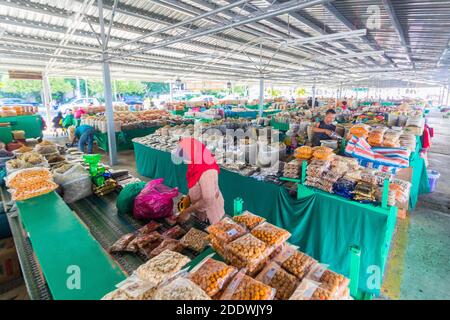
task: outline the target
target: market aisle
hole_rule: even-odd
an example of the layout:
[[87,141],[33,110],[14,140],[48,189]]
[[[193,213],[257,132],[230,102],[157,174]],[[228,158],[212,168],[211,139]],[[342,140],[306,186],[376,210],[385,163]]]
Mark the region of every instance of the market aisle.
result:
[[[406,247],[404,254],[404,265],[395,270],[402,270],[399,299],[450,299],[450,278],[444,275],[450,274],[450,232],[450,165],[450,119],[443,119],[439,111],[433,111],[428,122],[435,130],[435,135],[432,147],[428,155],[430,169],[438,170],[441,174],[438,187],[434,193],[421,196],[417,207],[408,220],[399,222],[407,225]],[[402,255],[401,251],[395,254]]]

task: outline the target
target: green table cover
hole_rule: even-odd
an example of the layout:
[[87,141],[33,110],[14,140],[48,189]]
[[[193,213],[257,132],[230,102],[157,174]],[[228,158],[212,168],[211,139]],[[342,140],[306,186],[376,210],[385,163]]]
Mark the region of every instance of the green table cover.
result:
[[13,139],[12,130],[10,126],[6,126],[8,127],[0,127],[0,141],[6,144],[7,144],[13,141]]
[[[238,197],[244,199],[244,208],[262,216],[272,223],[284,228],[292,233],[290,242],[299,246],[301,250],[309,254],[323,263],[329,264],[331,269],[349,277],[350,265],[350,259],[349,250],[350,246],[356,245],[362,248],[359,288],[364,292],[378,294],[379,287],[368,286],[368,280],[374,271],[373,266],[379,270],[382,275],[395,225],[397,208],[383,209],[379,207],[364,205],[319,191],[300,190],[300,199],[293,199],[284,187],[240,175],[236,173],[221,169],[219,177],[219,185],[225,201],[225,211],[229,214],[233,214],[233,200]],[[188,189],[185,177],[186,171],[186,165],[176,165],[172,163],[170,153],[156,150],[135,142],[135,151],[137,171],[142,175],[151,178],[163,178],[166,185],[179,188],[180,192],[186,193]]]
[[412,184],[410,192],[410,198],[409,202],[410,210],[414,209],[418,201],[419,195],[429,193],[430,191],[427,170],[425,160],[421,158],[420,153],[422,146],[421,138],[417,136],[416,150],[411,154],[410,161],[410,166],[412,169]]
[[[28,234],[41,268],[54,299],[63,300],[83,300],[100,299],[107,293],[115,289],[115,285],[125,279],[125,275],[118,266],[93,237],[87,228],[76,215],[55,192],[24,201],[17,201],[20,218],[24,227]],[[74,270],[80,274],[80,285],[79,289],[69,285],[74,283],[70,277],[74,275]]]
[[[116,139],[117,151],[132,150],[133,148],[133,144],[132,139],[145,136],[154,133],[160,126],[151,127],[140,129],[127,130],[119,132],[116,132]],[[94,137],[99,147],[106,152],[109,152],[108,137],[107,133],[103,133],[96,130]]]
[[[7,117],[0,118],[0,123],[10,123],[12,131],[17,130],[21,130],[25,131],[25,139],[38,138],[43,138],[42,127],[42,119],[40,115],[21,115],[23,116]],[[46,125],[49,126],[49,124]]]

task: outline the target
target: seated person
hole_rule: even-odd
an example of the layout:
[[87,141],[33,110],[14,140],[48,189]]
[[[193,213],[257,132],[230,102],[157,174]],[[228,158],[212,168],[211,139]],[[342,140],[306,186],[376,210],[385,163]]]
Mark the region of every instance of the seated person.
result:
[[74,139],[72,143],[72,146],[78,138],[78,148],[81,152],[85,152],[85,146],[87,143],[87,153],[92,155],[95,129],[92,127],[88,125],[82,125],[78,127],[77,127],[75,131]]
[[312,143],[313,147],[322,145],[321,144],[320,140],[332,140],[332,135],[335,131],[337,126],[333,125],[333,123],[335,121],[335,117],[336,113],[333,109],[329,109],[326,113],[324,120],[321,121],[317,123],[313,129],[313,134],[314,132]]

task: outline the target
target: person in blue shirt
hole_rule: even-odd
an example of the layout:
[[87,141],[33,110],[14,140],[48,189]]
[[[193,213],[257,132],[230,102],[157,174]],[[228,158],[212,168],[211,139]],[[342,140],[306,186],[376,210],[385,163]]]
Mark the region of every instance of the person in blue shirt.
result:
[[95,129],[91,126],[87,125],[82,125],[78,127],[77,127],[75,131],[75,135],[74,139],[72,143],[73,145],[75,142],[77,138],[78,140],[78,149],[82,152],[84,152],[85,146],[87,143],[87,153],[92,155]]

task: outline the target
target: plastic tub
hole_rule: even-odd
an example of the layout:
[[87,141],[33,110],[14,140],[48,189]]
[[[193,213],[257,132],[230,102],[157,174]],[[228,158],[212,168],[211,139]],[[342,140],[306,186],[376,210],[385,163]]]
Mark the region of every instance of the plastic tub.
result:
[[430,192],[434,192],[436,188],[438,179],[439,179],[440,175],[440,174],[438,171],[434,170],[427,170],[429,182],[430,190]]

